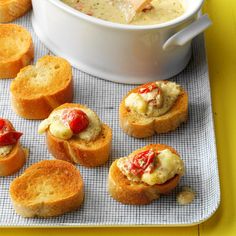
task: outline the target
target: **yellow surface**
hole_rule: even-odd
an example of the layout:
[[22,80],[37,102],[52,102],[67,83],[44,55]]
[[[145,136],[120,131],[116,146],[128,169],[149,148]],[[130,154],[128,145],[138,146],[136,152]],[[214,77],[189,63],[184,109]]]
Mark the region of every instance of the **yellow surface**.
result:
[[205,11],[208,12],[215,25],[209,29],[206,34],[209,65],[212,91],[213,106],[217,140],[218,156],[220,172],[222,199],[220,208],[212,218],[199,226],[183,228],[134,228],[124,229],[120,228],[78,229],[0,229],[0,235],[9,236],[18,236],[22,235],[27,236],[31,235],[38,236],[45,236],[58,235],[56,236],[68,235],[72,236],[77,235],[83,236],[96,235],[111,235],[115,236],[122,235],[162,235],[166,236],[185,235],[189,236],[222,235],[226,236],[231,235],[236,235],[236,156],[234,152],[236,147],[236,0],[207,0],[205,6]]

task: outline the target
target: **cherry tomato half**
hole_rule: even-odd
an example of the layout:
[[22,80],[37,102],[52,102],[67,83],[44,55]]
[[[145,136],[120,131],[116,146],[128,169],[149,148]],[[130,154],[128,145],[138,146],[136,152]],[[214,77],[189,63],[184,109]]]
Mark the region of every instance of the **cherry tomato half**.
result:
[[87,128],[89,124],[89,120],[87,116],[82,110],[75,109],[73,110],[69,110],[64,113],[62,119],[66,121],[69,125],[74,134],[77,134],[81,132]]

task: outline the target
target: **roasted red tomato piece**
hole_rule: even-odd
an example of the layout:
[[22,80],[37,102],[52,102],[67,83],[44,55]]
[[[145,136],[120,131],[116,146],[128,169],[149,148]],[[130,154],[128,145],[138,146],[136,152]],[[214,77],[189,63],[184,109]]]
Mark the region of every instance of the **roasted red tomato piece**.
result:
[[0,146],[3,146],[12,145],[16,143],[22,135],[22,133],[20,132],[15,131],[15,130],[9,121],[5,119],[0,118]]
[[159,87],[155,84],[157,83],[150,83],[152,84],[148,84],[143,86],[139,89],[139,93],[141,94],[146,93],[148,93],[152,91],[157,88]]
[[83,111],[78,109],[73,109],[75,110],[68,110],[64,112],[62,119],[67,122],[68,122],[69,125],[74,134],[77,134],[81,132],[87,128],[89,124],[89,120],[87,116]]
[[152,165],[155,159],[155,153],[151,148],[150,150],[146,150],[141,152],[137,154],[132,158],[130,167],[131,171],[134,175],[142,175],[145,171],[150,165],[151,163]]

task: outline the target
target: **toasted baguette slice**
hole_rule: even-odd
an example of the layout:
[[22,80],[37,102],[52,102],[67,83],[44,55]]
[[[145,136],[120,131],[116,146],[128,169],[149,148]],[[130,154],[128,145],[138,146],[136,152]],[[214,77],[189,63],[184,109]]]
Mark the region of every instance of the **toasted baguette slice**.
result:
[[188,96],[185,90],[181,88],[181,92],[176,101],[169,111],[163,115],[156,117],[145,117],[139,114],[128,109],[125,105],[125,99],[132,93],[136,93],[143,85],[132,90],[123,98],[119,108],[119,113],[120,125],[124,132],[131,136],[138,138],[145,138],[153,135],[156,133],[160,134],[161,133],[166,133],[174,130],[179,127],[181,123],[187,121],[188,113]]
[[43,119],[47,118],[50,113],[53,109],[66,102],[71,102],[73,98],[73,90],[72,69],[69,63],[65,59],[57,57],[51,56],[45,56],[38,60],[35,66],[28,66],[24,68],[19,72],[17,76],[12,82],[10,87],[12,107],[16,113],[24,118],[29,119]]
[[[108,185],[108,189],[111,196],[118,201],[124,204],[138,205],[149,204],[154,200],[159,198],[161,194],[166,194],[172,191],[178,184],[180,180],[180,175],[175,175],[174,177],[163,184],[158,184],[151,186],[144,183],[140,183],[132,182],[123,174],[117,166],[117,160],[112,163],[109,172]],[[168,149],[175,154],[179,154],[172,147],[162,144],[151,144],[133,152],[133,154],[152,148],[152,149],[160,151],[166,149]]]
[[151,0],[128,0],[128,1],[133,7],[136,12],[139,12],[143,10],[147,6],[151,3]]
[[29,10],[31,9],[31,0],[0,0],[0,23],[4,23],[12,21],[19,17],[23,15]]
[[10,153],[6,156],[2,157],[0,157],[0,176],[6,176],[11,175],[20,170],[25,163],[27,156],[27,154],[25,150],[23,149],[18,141],[14,146]]
[[84,183],[79,171],[71,164],[67,162],[58,160],[44,160],[31,166],[19,177],[12,182],[10,186],[10,194],[13,205],[17,213],[24,217],[49,217],[56,216],[78,209],[82,203],[84,198]]
[[30,63],[34,56],[34,52],[33,43],[30,33],[24,28],[18,25],[12,24],[0,24],[0,79],[5,78],[12,78],[16,76],[20,69],[30,64]]
[[124,0],[115,2],[114,3],[120,10],[124,15],[127,23],[129,23],[133,20],[137,13],[141,12],[142,10],[147,9],[150,7],[151,0]]
[[[96,139],[91,141],[87,141],[77,138],[73,138],[66,140],[60,139],[52,135],[48,129],[46,132],[46,137],[48,149],[51,154],[56,158],[74,163],[78,163],[84,166],[89,167],[94,167],[102,165],[108,160],[110,154],[112,139],[112,131],[110,127],[105,124],[102,124],[102,129],[100,133]],[[65,104],[53,110],[55,111],[61,109],[74,107],[81,108],[86,108],[88,107],[78,104]]]

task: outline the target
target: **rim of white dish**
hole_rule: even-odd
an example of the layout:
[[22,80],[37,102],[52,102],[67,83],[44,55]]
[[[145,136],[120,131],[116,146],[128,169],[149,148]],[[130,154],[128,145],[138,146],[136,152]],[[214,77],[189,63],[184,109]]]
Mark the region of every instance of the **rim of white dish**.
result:
[[81,12],[66,4],[59,0],[48,0],[52,3],[61,9],[79,18],[81,18],[89,22],[102,26],[104,26],[115,29],[127,30],[131,30],[160,29],[174,26],[183,22],[187,20],[197,13],[198,13],[201,8],[203,4],[204,0],[198,0],[199,2],[193,10],[187,12],[187,13],[180,16],[172,20],[163,23],[150,25],[132,25],[116,23],[104,20],[91,16],[85,14]]

